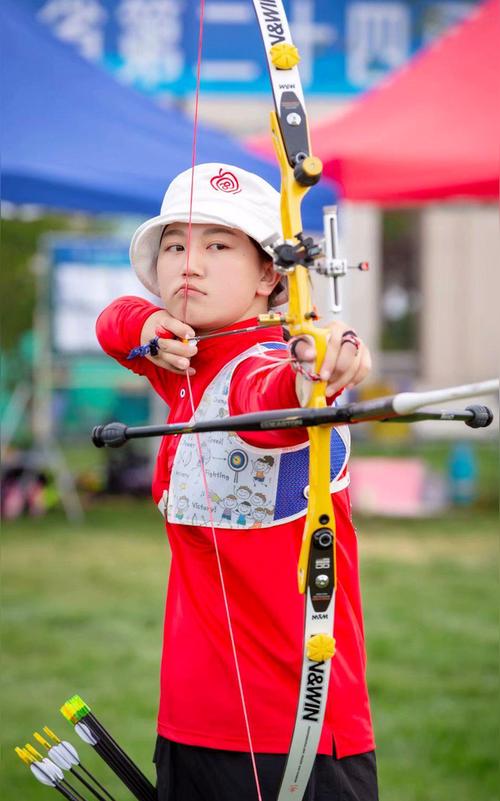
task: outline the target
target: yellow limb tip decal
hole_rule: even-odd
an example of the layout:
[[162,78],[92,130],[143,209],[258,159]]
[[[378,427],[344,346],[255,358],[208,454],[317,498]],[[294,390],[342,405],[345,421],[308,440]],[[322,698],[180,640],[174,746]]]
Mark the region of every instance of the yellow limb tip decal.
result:
[[311,637],[307,643],[306,648],[306,654],[308,659],[315,662],[323,662],[333,657],[335,650],[335,639],[333,636],[325,634],[318,634]]
[[271,61],[274,67],[281,70],[286,70],[291,69],[297,65],[300,61],[300,56],[298,50],[293,44],[281,43],[272,46],[270,50]]

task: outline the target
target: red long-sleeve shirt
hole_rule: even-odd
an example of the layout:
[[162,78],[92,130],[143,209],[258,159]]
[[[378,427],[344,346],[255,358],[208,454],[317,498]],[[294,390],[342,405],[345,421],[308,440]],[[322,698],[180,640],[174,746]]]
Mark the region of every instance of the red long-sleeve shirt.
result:
[[[303,518],[269,528],[216,530],[255,752],[287,754],[295,718],[302,659],[304,603],[296,588],[296,568],[304,522]],[[214,748],[246,751],[248,746],[216,561],[211,529],[166,522],[172,557],[165,615],[158,733],[177,742]],[[356,536],[351,520],[348,490],[333,495],[337,529],[337,594],[335,623],[336,653],[333,659],[326,715],[318,753],[346,756],[374,749],[374,742],[365,676],[365,655]],[[170,408],[168,422],[187,421],[193,416],[185,377],[156,366],[147,359],[126,360],[127,353],[139,343],[143,322],[159,308],[136,297],[123,297],[108,306],[97,320],[97,337],[104,350],[126,367],[146,377]],[[254,372],[263,362],[253,356],[239,365],[232,378],[229,399],[230,414],[298,406],[294,374],[286,362],[270,371]],[[282,341],[280,327],[201,341],[191,364],[197,372],[191,380],[195,407],[212,380],[226,363],[257,342]],[[179,437],[162,440],[153,480],[153,496],[157,504],[167,486]],[[244,439],[255,446],[287,447],[308,438],[304,429],[242,434]],[[227,328],[239,328],[252,323],[245,320]],[[272,352],[278,358],[287,354]]]

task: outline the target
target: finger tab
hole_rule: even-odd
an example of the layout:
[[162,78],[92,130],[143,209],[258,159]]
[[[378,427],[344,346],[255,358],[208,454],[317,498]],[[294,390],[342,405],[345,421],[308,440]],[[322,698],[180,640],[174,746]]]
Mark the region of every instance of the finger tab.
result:
[[155,330],[155,335],[162,339],[174,339],[175,337],[173,333],[167,329],[162,326],[158,326]]

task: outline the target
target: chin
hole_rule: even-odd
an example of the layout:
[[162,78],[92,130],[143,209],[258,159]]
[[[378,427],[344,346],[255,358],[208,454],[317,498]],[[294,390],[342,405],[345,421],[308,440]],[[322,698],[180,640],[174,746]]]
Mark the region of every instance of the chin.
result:
[[168,313],[178,320],[185,322],[194,328],[204,324],[207,324],[206,319],[209,315],[201,309],[196,307],[195,304],[190,302],[192,298],[188,298],[187,306],[183,298],[180,301],[177,297],[172,300],[170,297],[169,302],[165,302],[165,307]]
[[182,298],[180,303],[178,298],[170,299],[170,303],[165,303],[166,309],[173,317],[186,323],[198,332],[203,331],[212,331],[233,324],[237,320],[242,318],[238,316],[238,311],[235,311],[233,315],[223,314],[219,316],[214,316],[214,310],[209,306],[214,303],[204,298],[205,303],[200,303],[198,298],[192,300],[189,296],[187,305]]
[[214,320],[212,316],[198,309],[191,307],[190,309],[189,304],[186,310],[184,306],[180,312],[182,319],[195,330],[208,330],[220,327],[220,325],[224,325],[224,323],[219,324]]

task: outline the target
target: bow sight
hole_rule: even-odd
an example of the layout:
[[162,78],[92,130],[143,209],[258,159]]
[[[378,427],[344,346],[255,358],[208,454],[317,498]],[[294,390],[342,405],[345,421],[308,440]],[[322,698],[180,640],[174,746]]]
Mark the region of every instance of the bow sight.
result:
[[342,310],[342,303],[339,279],[346,276],[348,269],[357,269],[364,272],[368,271],[369,267],[368,262],[361,262],[356,265],[348,265],[347,260],[339,257],[338,215],[336,206],[329,206],[323,208],[324,236],[322,244],[322,255],[317,261],[315,269],[318,274],[328,277],[329,281],[329,308],[332,313],[337,314]]
[[355,269],[365,272],[369,269],[368,262],[364,261],[354,265],[349,265],[347,259],[339,257],[338,211],[336,206],[328,206],[323,209],[324,238],[317,244],[312,237],[306,236],[301,232],[296,235],[296,244],[286,241],[279,244],[277,236],[261,244],[267,251],[272,253],[274,262],[277,272],[284,274],[292,273],[295,268],[300,265],[329,279],[329,310],[334,314],[340,313],[342,309],[342,302],[340,286],[340,278],[346,277],[348,269]]

